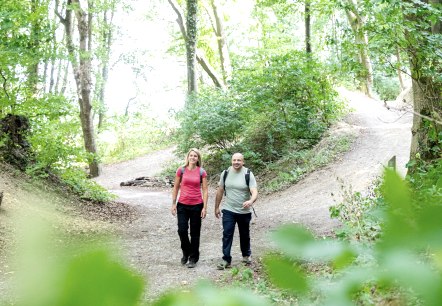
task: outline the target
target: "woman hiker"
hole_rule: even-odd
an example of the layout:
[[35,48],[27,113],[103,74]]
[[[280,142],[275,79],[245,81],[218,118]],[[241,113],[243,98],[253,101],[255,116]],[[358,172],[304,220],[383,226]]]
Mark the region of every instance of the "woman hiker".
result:
[[[201,166],[201,155],[198,149],[192,148],[187,154],[184,166],[177,168],[172,195],[172,203],[171,212],[173,216],[177,215],[178,233],[181,243],[181,247],[183,254],[181,261],[182,266],[187,264],[187,268],[194,268],[199,259],[200,236],[202,219],[206,218],[206,214],[208,199],[208,190],[207,173]],[[176,201],[179,193],[178,202]],[[189,235],[189,226],[190,228],[190,238]]]

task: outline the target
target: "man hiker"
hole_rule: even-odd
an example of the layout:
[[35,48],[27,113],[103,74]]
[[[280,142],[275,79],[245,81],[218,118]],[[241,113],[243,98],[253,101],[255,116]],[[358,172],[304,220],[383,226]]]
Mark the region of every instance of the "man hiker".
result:
[[[250,224],[252,216],[252,206],[258,197],[257,184],[254,175],[248,168],[244,167],[244,156],[240,153],[235,153],[232,157],[232,165],[221,173],[215,200],[215,216],[219,219],[222,213],[223,236],[222,241],[222,249],[223,253],[222,262],[218,264],[217,268],[221,270],[230,267],[232,261],[231,250],[236,223],[238,226],[240,242],[240,247],[243,258],[242,262],[246,264],[251,264],[250,229]],[[223,205],[222,212],[219,208],[224,194],[226,196]]]

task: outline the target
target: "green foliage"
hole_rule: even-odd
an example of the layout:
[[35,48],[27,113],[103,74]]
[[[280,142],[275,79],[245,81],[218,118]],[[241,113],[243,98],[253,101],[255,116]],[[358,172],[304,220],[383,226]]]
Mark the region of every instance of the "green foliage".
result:
[[[282,158],[275,162],[268,164],[263,172],[266,178],[262,183],[260,190],[265,193],[269,193],[281,190],[287,187],[303,178],[305,174],[309,173],[329,163],[342,153],[348,151],[354,139],[354,135],[350,134],[342,134],[340,135],[326,135],[317,145],[310,147],[310,142],[301,141],[286,150]],[[278,173],[276,177],[272,177],[272,173]]]
[[325,67],[299,52],[291,52],[284,55],[271,57],[266,62],[265,67],[250,67],[243,69],[241,74],[233,82],[233,86],[244,105],[244,116],[248,122],[244,135],[243,146],[260,156],[261,161],[268,162],[280,157],[287,145],[294,140],[305,139],[312,140],[312,144],[319,139],[329,124],[341,114],[342,108],[336,101],[336,92],[332,91],[330,78],[326,73]]
[[239,105],[227,93],[217,89],[205,88],[195,97],[190,97],[188,101],[185,109],[178,114],[178,119],[181,125],[178,134],[178,152],[186,152],[189,148],[194,147],[201,148],[206,146],[212,149],[226,149],[237,141],[242,129],[243,121],[238,112]]
[[[76,112],[74,106],[62,96],[48,96],[37,100],[33,103],[26,106],[23,110],[26,114],[32,118],[31,123],[31,132],[28,138],[36,158],[35,162],[27,172],[38,174],[49,170],[58,171],[74,165],[79,165],[87,160],[82,145],[82,141],[79,120],[77,116],[71,116],[71,114]],[[38,114],[36,117],[31,114]]]
[[[439,217],[442,213],[440,202],[434,203],[430,202],[424,203],[417,210],[413,203],[413,193],[402,179],[393,171],[387,170],[380,190],[386,206],[382,238],[375,241],[373,248],[331,239],[317,239],[308,231],[300,227],[289,225],[284,226],[271,234],[274,243],[281,255],[272,255],[265,258],[266,271],[273,284],[304,302],[328,305],[346,305],[383,303],[383,299],[393,300],[400,304],[409,304],[438,305],[441,299],[442,285],[442,228]],[[71,259],[50,274],[48,269],[43,269],[48,277],[35,277],[39,265],[32,265],[27,285],[34,290],[27,290],[19,305],[138,305],[143,284],[142,280],[102,251],[88,251]],[[219,289],[202,281],[190,291],[182,292],[175,291],[166,293],[152,303],[152,305],[270,305],[270,301],[265,299],[246,289]],[[331,267],[331,272],[323,277],[319,275],[309,275],[307,262]],[[252,283],[252,271],[246,268],[233,271],[231,276],[238,279],[242,284]],[[36,290],[34,281],[40,282],[38,288],[43,288],[48,291]],[[51,286],[55,281],[58,286]],[[35,252],[37,248],[30,248]]]
[[105,202],[115,198],[103,188],[88,178],[83,168],[87,164],[89,156],[86,153],[82,145],[83,141],[81,135],[80,126],[78,117],[69,115],[76,112],[73,106],[63,96],[57,96],[49,95],[23,106],[22,111],[32,118],[31,123],[31,132],[27,138],[32,148],[34,159],[29,165],[26,171],[30,175],[38,177],[46,177],[51,174],[55,175],[60,179],[62,184],[66,185],[76,194],[82,198],[98,202]]
[[269,258],[265,261],[268,270],[270,280],[281,289],[287,290],[295,294],[298,293],[304,293],[308,291],[308,286],[306,278],[304,274],[299,271],[299,267],[292,260],[282,257]]
[[393,77],[384,76],[380,75],[375,75],[374,80],[374,89],[379,96],[380,99],[389,101],[394,100],[396,99],[400,92],[400,85],[397,76]]
[[60,295],[54,305],[98,305],[138,305],[141,295],[143,287],[143,282],[141,277],[135,275],[119,263],[114,261],[103,251],[98,251],[83,255],[73,259],[69,265],[64,278],[60,285]]
[[381,223],[382,209],[386,206],[380,193],[378,181],[373,186],[365,195],[360,192],[353,192],[351,188],[345,188],[342,184],[342,194],[343,200],[339,203],[329,207],[330,217],[338,219],[342,223],[342,227],[337,230],[336,233],[339,238],[351,241],[366,242],[372,242],[378,239],[381,234]]
[[415,190],[419,191],[415,200],[417,204],[422,203],[432,202],[437,203],[442,203],[442,178],[440,174],[442,173],[442,161],[441,159],[431,162],[427,162],[420,159],[416,159],[408,163],[408,168],[414,168],[414,172],[406,178],[409,180],[411,187]]
[[[266,60],[261,59],[243,66],[233,78],[230,90],[226,92],[204,88],[198,96],[189,98],[186,107],[179,115],[180,128],[178,132],[179,152],[185,152],[189,147],[207,148],[211,155],[224,161],[228,161],[232,152],[241,151],[246,157],[248,165],[256,170],[262,168],[268,163],[279,159],[293,143],[303,139],[311,145],[317,142],[330,124],[343,113],[343,105],[337,102],[336,93],[331,87],[330,77],[326,73],[325,67],[299,52],[291,52],[284,55],[271,57]],[[216,172],[224,168],[225,164],[219,168],[213,167]],[[208,161],[215,161],[210,156]]]
[[260,306],[269,305],[268,301],[263,298],[258,296],[246,289],[238,289],[234,288],[225,290],[220,289],[205,283],[201,283],[191,292],[170,293],[163,296],[152,304],[155,306],[168,306],[177,305],[184,306],[205,305],[209,306],[226,305],[232,306],[249,305],[256,305]]
[[[292,226],[284,227],[273,234],[273,238],[283,255],[294,260],[304,260],[316,262],[323,262],[335,266],[337,261],[345,263],[339,265],[340,270],[329,279],[310,278],[312,291],[318,290],[324,298],[320,302],[326,305],[352,305],[358,297],[367,298],[366,288],[380,288],[387,291],[392,290],[399,294],[395,299],[402,300],[419,300],[426,305],[438,305],[442,287],[442,272],[440,262],[440,256],[442,249],[442,226],[438,219],[442,210],[439,202],[425,202],[419,210],[414,204],[412,192],[396,173],[387,169],[381,189],[381,195],[385,199],[386,207],[382,238],[376,241],[373,248],[359,246],[356,248],[344,241],[317,240],[309,233],[302,229]],[[305,285],[301,282],[293,282],[296,291],[303,292]],[[299,270],[290,277],[294,279],[300,279]],[[399,288],[408,289],[407,293]]]
[[82,198],[88,200],[101,203],[108,202],[116,198],[115,196],[107,191],[107,190],[100,185],[93,181],[87,178],[87,174],[81,169],[73,167],[64,169],[59,175],[64,184],[70,187],[73,192],[78,195]]
[[29,68],[34,66],[41,61],[48,58],[48,49],[51,39],[51,35],[47,13],[48,9],[48,1],[42,1],[36,2],[31,6],[30,2],[25,0],[15,1],[6,0],[2,2],[0,10],[0,53],[0,63],[2,79],[0,95],[0,116],[9,113],[16,113],[16,109],[21,104],[32,98],[35,90],[32,84],[36,81],[34,76],[29,72]]
[[[22,296],[18,305],[24,306],[53,305],[104,305],[124,306],[135,305],[140,305],[139,300],[142,293],[144,282],[141,277],[137,275],[111,257],[109,253],[103,250],[91,251],[84,252],[77,256],[72,258],[60,267],[52,267],[52,270],[44,272],[52,272],[52,277],[37,279],[33,278],[36,283],[27,284],[34,287],[32,290],[28,291]],[[48,292],[42,292],[34,289],[37,288],[46,288]],[[51,283],[54,281],[58,283]]]

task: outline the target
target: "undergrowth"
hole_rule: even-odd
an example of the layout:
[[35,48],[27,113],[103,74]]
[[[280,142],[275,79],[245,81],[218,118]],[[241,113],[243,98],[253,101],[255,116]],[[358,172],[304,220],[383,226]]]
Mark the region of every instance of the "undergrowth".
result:
[[284,157],[274,163],[268,165],[260,176],[260,192],[267,194],[281,190],[301,180],[305,175],[314,171],[330,163],[349,150],[356,136],[351,132],[347,132],[336,135],[331,134],[327,135],[316,145],[310,148],[298,150],[295,148],[287,152]]

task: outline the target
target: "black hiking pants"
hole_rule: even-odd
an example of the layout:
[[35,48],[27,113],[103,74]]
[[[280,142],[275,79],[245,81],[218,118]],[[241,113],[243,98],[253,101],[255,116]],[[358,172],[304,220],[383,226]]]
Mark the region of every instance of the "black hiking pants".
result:
[[[177,211],[178,233],[181,243],[181,248],[183,253],[183,257],[188,258],[190,262],[198,262],[199,258],[200,235],[201,229],[201,212],[204,206],[203,203],[195,205],[187,205],[177,202]],[[190,239],[189,236],[189,225],[190,227]]]

